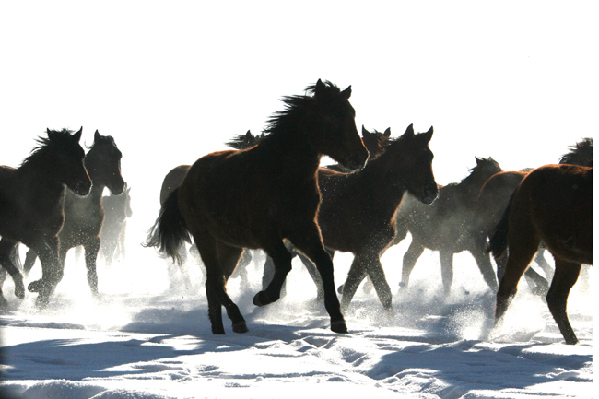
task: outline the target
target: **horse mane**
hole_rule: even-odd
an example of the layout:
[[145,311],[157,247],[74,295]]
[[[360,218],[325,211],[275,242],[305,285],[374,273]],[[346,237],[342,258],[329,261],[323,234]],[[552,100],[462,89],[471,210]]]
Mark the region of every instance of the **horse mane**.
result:
[[562,156],[559,160],[559,164],[572,164],[584,166],[592,166],[593,154],[593,139],[588,137],[581,140],[581,141],[570,147],[570,152]]
[[70,142],[69,137],[76,132],[65,128],[59,131],[47,129],[47,137],[40,136],[35,139],[39,146],[33,148],[30,152],[30,155],[22,161],[20,167],[26,167],[30,165],[33,165],[40,160],[44,158],[45,155],[49,153],[53,146],[62,147],[64,148],[68,146]]
[[[263,131],[263,136],[269,136],[279,131],[288,130],[291,126],[295,125],[302,116],[299,111],[303,110],[311,102],[316,91],[316,85],[310,85],[304,91],[308,94],[302,95],[283,96],[282,100],[285,104],[285,109],[281,111],[276,111],[267,121],[267,125]],[[341,92],[339,88],[329,81],[324,81],[324,90],[318,94],[327,97],[332,97],[339,96]]]
[[264,137],[264,134],[260,135],[253,135],[249,129],[246,134],[242,135],[235,136],[232,140],[226,143],[226,145],[232,148],[239,149],[244,149],[252,147],[260,143]]

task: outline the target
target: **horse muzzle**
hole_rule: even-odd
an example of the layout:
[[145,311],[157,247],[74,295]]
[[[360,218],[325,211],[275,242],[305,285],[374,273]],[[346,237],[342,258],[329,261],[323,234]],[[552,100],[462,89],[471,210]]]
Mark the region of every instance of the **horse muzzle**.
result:
[[346,159],[344,163],[346,167],[352,170],[356,170],[363,169],[367,163],[369,158],[369,154],[367,149],[365,153],[357,153],[353,154]]
[[437,198],[439,193],[439,191],[438,187],[436,183],[434,183],[427,187],[426,187],[422,190],[422,194],[420,198],[421,202],[427,205],[431,205]]
[[91,181],[87,180],[89,181],[80,181],[77,183],[72,191],[76,194],[81,196],[85,196],[89,194],[92,185]]

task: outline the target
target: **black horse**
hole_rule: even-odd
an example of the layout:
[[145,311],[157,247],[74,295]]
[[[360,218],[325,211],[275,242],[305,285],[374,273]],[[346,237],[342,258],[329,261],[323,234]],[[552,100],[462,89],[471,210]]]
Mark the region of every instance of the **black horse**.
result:
[[[39,292],[37,306],[46,306],[60,278],[60,266],[58,258],[59,239],[58,234],[63,226],[65,216],[64,212],[65,186],[70,188],[76,195],[87,195],[91,187],[91,182],[83,161],[85,153],[79,143],[82,129],[74,133],[66,129],[55,131],[47,129],[47,137],[38,138],[39,144],[17,169],[0,165],[0,253],[0,263],[12,277],[15,283],[15,295],[22,299],[25,293],[22,276],[13,259],[17,244],[21,242],[39,253],[42,267],[42,279],[29,285],[30,291]],[[0,303],[5,305],[5,299],[0,293]]]

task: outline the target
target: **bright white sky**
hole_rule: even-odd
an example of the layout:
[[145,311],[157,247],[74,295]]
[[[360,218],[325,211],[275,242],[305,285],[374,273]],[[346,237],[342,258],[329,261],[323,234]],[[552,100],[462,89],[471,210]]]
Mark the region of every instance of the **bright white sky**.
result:
[[90,145],[95,130],[112,135],[124,153],[123,170],[125,177],[140,195],[158,198],[159,185],[168,170],[220,148],[231,137],[249,130],[259,134],[270,114],[282,109],[281,96],[303,93],[303,89],[322,77],[342,87],[352,85],[357,125],[381,131],[390,126],[394,135],[400,135],[411,122],[420,133],[433,125],[436,130],[430,145],[435,154],[434,169],[439,184],[461,180],[475,164],[475,157],[493,156],[505,170],[551,164],[581,137],[596,135],[599,83],[597,3],[589,2],[393,2],[305,1],[301,2],[113,1],[92,2],[24,1],[0,3],[0,138],[0,164],[17,166],[34,145],[34,138],[47,128],[84,128],[84,140]]

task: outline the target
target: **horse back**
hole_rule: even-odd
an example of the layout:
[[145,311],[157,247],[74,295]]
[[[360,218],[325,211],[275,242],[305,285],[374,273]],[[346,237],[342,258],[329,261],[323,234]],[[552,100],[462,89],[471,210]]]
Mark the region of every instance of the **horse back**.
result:
[[593,175],[592,168],[570,165],[547,165],[533,171],[524,179],[517,192],[514,200],[523,203],[522,212],[527,212],[530,216],[536,232],[555,256],[578,263],[592,263],[593,231],[592,213],[593,209]]
[[286,239],[286,232],[315,219],[320,201],[320,195],[316,178],[316,166],[311,174],[295,175],[293,167],[282,162],[265,162],[256,147],[244,150],[228,150],[212,153],[197,160],[190,169],[181,185],[179,193],[179,206],[192,232],[196,229],[206,230],[212,235],[233,245],[259,249],[262,241],[274,234]]

